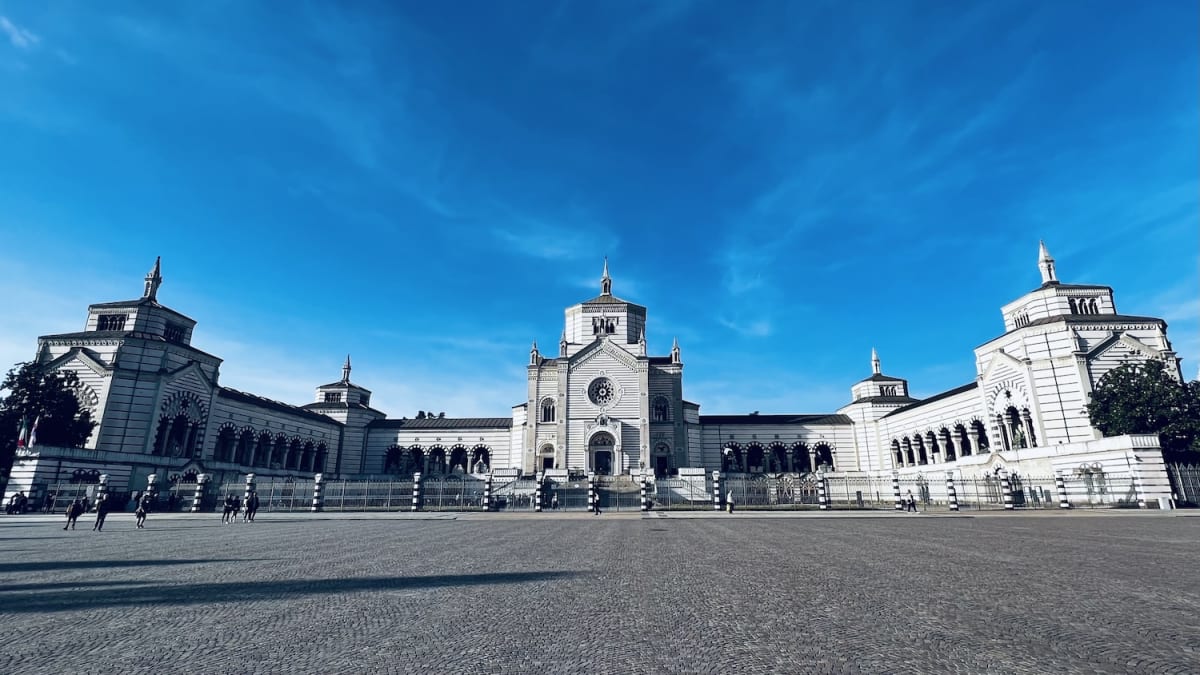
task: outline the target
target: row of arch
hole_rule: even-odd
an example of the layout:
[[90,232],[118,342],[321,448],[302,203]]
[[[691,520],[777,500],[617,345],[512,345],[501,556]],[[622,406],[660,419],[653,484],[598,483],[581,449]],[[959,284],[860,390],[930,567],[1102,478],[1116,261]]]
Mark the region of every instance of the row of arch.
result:
[[772,443],[765,446],[758,443],[751,443],[744,447],[737,443],[729,442],[723,447],[721,460],[722,472],[769,473],[794,472],[811,472],[822,466],[832,471],[834,467],[833,450],[829,445],[823,442],[810,447],[801,441],[788,445],[781,442]]
[[954,461],[959,457],[965,457],[973,454],[990,452],[987,431],[981,420],[974,420],[968,426],[960,423],[950,428],[945,426],[936,432],[916,433],[910,436],[895,438],[890,443],[895,466],[900,467],[925,465],[935,463]]
[[490,450],[488,446],[481,444],[469,448],[463,445],[454,445],[448,448],[438,445],[426,449],[419,445],[404,447],[395,444],[386,449],[382,469],[384,474],[409,475],[420,472],[424,475],[439,475],[459,471],[463,473],[487,473],[491,463]]
[[[670,422],[670,401],[666,396],[658,395],[651,401],[651,422]],[[545,397],[540,404],[540,415],[539,419],[541,423],[552,423],[557,420],[556,401],[553,397]]]
[[250,467],[259,467],[319,473],[324,472],[328,454],[328,445],[323,441],[286,436],[282,433],[273,433],[269,431],[257,431],[249,427],[239,428],[231,423],[226,423],[219,429],[213,456],[214,461],[231,462]]

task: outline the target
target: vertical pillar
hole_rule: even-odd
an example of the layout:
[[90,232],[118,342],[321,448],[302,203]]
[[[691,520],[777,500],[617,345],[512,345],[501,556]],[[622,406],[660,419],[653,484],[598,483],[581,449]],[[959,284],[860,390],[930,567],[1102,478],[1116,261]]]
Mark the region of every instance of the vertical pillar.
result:
[[325,485],[323,473],[316,473],[314,476],[314,487],[313,498],[311,508],[311,512],[320,512],[323,507],[323,492]]
[[716,512],[721,510],[720,471],[716,470],[712,471],[713,489],[713,508]]
[[898,473],[894,472],[892,475],[892,489],[894,500],[894,510],[903,511],[903,506],[900,488],[899,477]]
[[419,472],[415,472],[413,478],[413,487],[411,505],[410,509],[413,513],[419,511],[421,492],[421,480],[422,474]]
[[99,481],[97,489],[97,498],[98,500],[107,498],[109,492],[108,487],[109,476],[106,474],[99,475]]
[[954,475],[952,471],[946,471],[946,485],[948,506],[950,511],[955,512],[959,512],[959,505],[954,480]]
[[485,512],[490,512],[492,503],[491,496],[493,479],[490,471],[486,474],[485,478],[482,507]]
[[157,474],[151,473],[147,478],[147,492],[150,497],[152,508],[157,508],[158,496],[158,488],[157,484],[158,478]]
[[207,486],[211,479],[211,475],[203,473],[197,476],[196,488],[194,494],[193,501],[190,510],[191,514],[200,512]]
[[598,495],[595,488],[595,476],[593,473],[589,473],[587,477],[588,485],[588,509],[590,512],[594,512],[598,506]]
[[243,505],[248,504],[252,496],[255,494],[256,490],[255,473],[248,473],[245,478],[245,486],[243,498]]
[[818,473],[818,496],[819,510],[830,510],[827,485],[827,479],[823,470]]
[[537,472],[535,480],[535,490],[534,511],[538,513],[542,512],[542,507],[544,484],[545,477],[543,472]]
[[1064,476],[1062,472],[1058,471],[1055,476],[1055,484],[1059,499],[1059,507],[1062,509],[1067,509],[1071,508],[1069,500]]
[[649,502],[647,494],[647,476],[642,473],[640,486],[641,494],[641,511],[645,512],[649,510]]
[[1147,508],[1144,490],[1141,477],[1141,471],[1136,465],[1130,464],[1133,484],[1139,510]]
[[1005,469],[1000,472],[1002,497],[1005,510],[1014,510],[1012,487],[1010,476],[1008,471]]

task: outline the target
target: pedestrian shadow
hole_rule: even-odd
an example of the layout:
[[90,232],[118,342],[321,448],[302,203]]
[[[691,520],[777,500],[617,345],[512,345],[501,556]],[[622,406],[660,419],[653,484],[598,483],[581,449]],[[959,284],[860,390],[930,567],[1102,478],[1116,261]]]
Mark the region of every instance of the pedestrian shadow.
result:
[[18,592],[4,594],[0,614],[48,613],[88,609],[164,604],[174,606],[229,602],[244,602],[279,600],[297,596],[313,596],[351,593],[433,589],[467,586],[517,584],[573,578],[583,573],[570,571],[538,571],[530,572],[488,573],[452,575],[371,577],[187,584],[172,584],[152,583],[140,585],[135,582],[118,590],[100,588],[82,589]]
[[169,560],[146,560],[132,559],[130,560],[98,560],[70,561],[55,560],[47,561],[32,561],[5,563],[0,563],[0,573],[11,572],[70,570],[97,568],[111,569],[120,568],[154,567],[159,566],[200,564],[209,563],[243,562],[249,559],[191,559]]

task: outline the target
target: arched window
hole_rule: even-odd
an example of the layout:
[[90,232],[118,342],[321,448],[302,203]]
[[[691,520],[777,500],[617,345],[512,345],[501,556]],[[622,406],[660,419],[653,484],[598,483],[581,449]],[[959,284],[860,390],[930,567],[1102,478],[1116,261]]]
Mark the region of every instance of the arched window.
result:
[[485,445],[476,445],[471,452],[471,473],[486,473],[490,472],[490,448]]
[[730,442],[726,444],[722,451],[722,472],[743,472],[745,469],[742,450],[737,443]]
[[219,430],[213,457],[214,461],[229,462],[233,461],[235,449],[237,441],[237,432],[234,424],[226,423]]
[[985,425],[979,420],[974,420],[971,424],[971,429],[974,440],[975,447],[979,453],[985,453],[990,452],[990,443]]
[[316,445],[316,451],[313,468],[313,471],[317,473],[324,473],[328,453],[326,443],[321,442]]
[[941,448],[940,448],[935,434],[931,431],[925,435],[925,442],[930,454],[930,463],[937,463],[942,460],[941,457]]
[[449,462],[449,471],[453,472],[460,469],[462,473],[468,473],[468,456],[467,449],[462,446],[455,446],[451,448]]
[[953,461],[957,460],[955,447],[950,430],[944,427],[939,432],[941,439],[941,444],[943,449],[945,461]]
[[541,422],[546,423],[556,422],[556,406],[554,398],[545,398],[541,403]]
[[1071,314],[1077,314],[1079,313],[1076,302],[1074,298],[1069,298],[1068,302],[1069,304],[1069,309]]
[[894,438],[891,443],[892,451],[894,459],[894,463],[896,467],[902,467],[904,464],[904,460],[899,441]]
[[816,457],[818,466],[823,466],[831,471],[835,470],[834,461],[832,454],[832,448],[828,445],[824,443],[818,443],[813,450]]
[[792,471],[790,463],[790,454],[786,446],[777,442],[770,445],[768,457],[768,470],[773,473],[788,472]]
[[260,466],[265,467],[270,465],[273,443],[273,437],[269,431],[263,431],[258,435],[256,447],[254,451],[254,466]]
[[809,448],[803,442],[796,442],[791,449],[791,471],[798,472],[810,472],[813,470]]
[[971,455],[973,446],[968,432],[965,426],[961,423],[954,426],[954,434],[957,440],[957,445],[960,455],[964,457]]
[[1091,299],[1089,302],[1089,307],[1090,313],[1094,314],[1098,314],[1098,309],[1097,304],[1095,299]]
[[922,438],[918,433],[913,438],[913,444],[917,453],[918,464],[925,465],[929,463],[928,452]]
[[748,472],[760,473],[763,472],[764,466],[765,451],[761,445],[757,443],[752,443],[747,449],[746,455],[747,461],[746,465]]
[[398,473],[401,467],[405,450],[395,445],[393,445],[386,449],[384,461],[383,473],[387,474]]
[[911,441],[909,438],[905,437],[901,441],[904,457],[904,466],[912,466],[917,464],[916,459]]
[[663,396],[658,396],[654,398],[652,406],[652,422],[669,422],[669,402],[667,398]]

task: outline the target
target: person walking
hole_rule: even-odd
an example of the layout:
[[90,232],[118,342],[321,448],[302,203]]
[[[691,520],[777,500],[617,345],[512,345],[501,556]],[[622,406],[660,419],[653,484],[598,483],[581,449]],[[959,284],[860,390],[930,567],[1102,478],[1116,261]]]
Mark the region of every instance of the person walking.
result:
[[67,522],[63,529],[75,529],[75,525],[78,518],[84,511],[84,507],[80,499],[75,499],[67,506],[66,513]]
[[147,513],[146,508],[139,502],[135,511],[136,521],[136,527],[140,529],[144,528],[144,524],[146,519]]
[[734,496],[732,492],[727,494],[726,499],[727,512],[730,514],[734,514],[735,501]]
[[48,514],[52,514],[53,512],[56,496],[56,492],[49,492],[46,496],[44,500],[44,513]]
[[108,497],[103,495],[97,499],[95,504],[96,518],[93,529],[95,531],[102,531],[103,526],[107,515],[109,511]]
[[233,506],[233,500],[232,495],[226,495],[223,504],[223,509],[222,522],[226,524],[230,522],[230,516]]
[[249,522],[254,522],[256,513],[259,508],[259,498],[256,492],[252,492],[247,499],[247,515]]
[[917,512],[917,505],[916,500],[911,490],[909,490],[907,494],[907,511],[912,512]]

